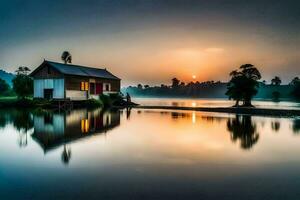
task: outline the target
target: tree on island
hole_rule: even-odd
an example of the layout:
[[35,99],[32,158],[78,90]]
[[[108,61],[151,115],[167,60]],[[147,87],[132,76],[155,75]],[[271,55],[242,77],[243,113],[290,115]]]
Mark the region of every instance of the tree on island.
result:
[[68,51],[64,51],[61,56],[62,62],[63,60],[65,64],[72,63],[72,56]]
[[227,86],[227,90],[226,95],[231,99],[235,100],[236,102],[235,106],[239,106],[239,102],[243,100],[243,106],[252,106],[251,102],[252,98],[256,95],[258,90],[259,84],[258,80],[261,79],[261,75],[257,68],[254,65],[250,64],[243,64],[245,65],[241,65],[239,69],[235,70],[230,73],[231,79],[228,84]]
[[274,85],[279,86],[280,85],[282,81],[281,80],[278,76],[275,76],[271,81],[271,85]]
[[17,74],[13,80],[12,79],[13,85],[13,89],[19,98],[24,99],[24,98],[32,95],[33,93],[33,82],[32,78],[28,76],[28,74],[30,70],[28,67],[19,67],[16,71]]

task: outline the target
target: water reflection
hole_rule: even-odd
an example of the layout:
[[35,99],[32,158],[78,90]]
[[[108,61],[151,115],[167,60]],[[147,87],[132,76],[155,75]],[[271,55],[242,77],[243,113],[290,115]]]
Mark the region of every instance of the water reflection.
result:
[[62,161],[64,164],[68,164],[71,157],[71,149],[66,146],[66,144],[64,144],[63,152],[62,153],[62,158],[61,156],[62,160]]
[[240,145],[242,149],[248,149],[252,148],[252,146],[256,144],[259,138],[259,134],[257,131],[256,125],[252,121],[251,116],[245,115],[241,115],[243,116],[236,115],[236,117],[234,118],[228,119],[227,124],[227,128],[229,132],[230,130],[231,136],[231,138],[233,142],[240,141]]
[[292,126],[293,131],[295,134],[299,134],[300,132],[300,119],[295,119],[293,123],[293,128]]
[[97,134],[104,133],[120,124],[120,115],[119,111],[106,111],[104,112],[99,109],[90,111],[84,109],[82,110],[74,110],[68,113],[59,113],[47,112],[34,115],[33,119],[34,123],[34,132],[32,136],[36,142],[38,142],[45,153],[50,150],[59,146],[64,145],[63,156],[62,156],[64,161],[67,161],[70,156],[70,150],[67,151],[66,144],[82,138]]
[[[213,199],[231,199],[233,193],[227,188],[236,188],[234,199],[244,199],[245,193],[256,199],[249,187],[261,189],[254,194],[273,194],[280,197],[281,193],[276,188],[284,188],[289,182],[287,195],[298,189],[297,181],[300,176],[299,168],[300,138],[293,135],[294,131],[299,131],[299,119],[293,118],[279,118],[248,116],[237,116],[229,114],[211,113],[189,111],[145,110],[131,109],[130,120],[127,120],[127,112],[124,108],[122,116],[118,111],[84,110],[74,110],[68,113],[50,112],[18,111],[12,110],[0,113],[0,159],[3,183],[0,188],[0,192],[5,199],[24,199],[35,196],[39,199],[55,198],[62,199],[83,199],[89,196],[106,199],[121,198],[134,199],[154,193],[162,199],[175,198],[185,199],[191,196],[201,200],[201,194],[221,194]],[[22,144],[27,144],[26,148],[20,148],[16,142],[20,139],[19,134],[26,137],[22,138]],[[20,117],[28,120],[26,124],[20,122]],[[23,189],[18,192],[14,192],[15,187]],[[59,194],[59,196],[50,196],[47,194]],[[256,187],[259,179],[261,187]],[[252,151],[243,151],[252,147]],[[284,176],[286,181],[281,181]],[[273,133],[278,130],[278,134]]]
[[17,110],[9,110],[3,109],[5,110],[0,110],[0,128],[4,128],[8,123],[11,123],[18,132],[18,143],[19,147],[26,147],[28,143],[28,133],[33,127],[33,121],[31,113],[29,110],[25,110],[21,111]]
[[271,121],[271,126],[272,130],[275,130],[273,131],[278,132],[280,129],[280,122],[278,121],[273,121],[272,123]]

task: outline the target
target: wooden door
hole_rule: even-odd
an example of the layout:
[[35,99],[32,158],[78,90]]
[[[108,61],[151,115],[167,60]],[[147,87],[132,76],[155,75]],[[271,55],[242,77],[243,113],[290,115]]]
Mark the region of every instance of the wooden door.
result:
[[96,94],[102,94],[103,92],[103,84],[101,83],[96,83]]

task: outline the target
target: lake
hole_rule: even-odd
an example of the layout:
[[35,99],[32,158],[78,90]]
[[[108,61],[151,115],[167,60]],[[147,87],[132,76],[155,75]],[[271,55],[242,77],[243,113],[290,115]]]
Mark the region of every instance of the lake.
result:
[[119,111],[120,110],[109,111],[80,109],[67,112],[31,111],[11,110],[0,110],[0,199],[7,199],[273,199],[300,199],[300,118],[282,118],[260,117],[246,115],[240,116],[229,114],[208,113],[191,111],[141,110],[136,109]]

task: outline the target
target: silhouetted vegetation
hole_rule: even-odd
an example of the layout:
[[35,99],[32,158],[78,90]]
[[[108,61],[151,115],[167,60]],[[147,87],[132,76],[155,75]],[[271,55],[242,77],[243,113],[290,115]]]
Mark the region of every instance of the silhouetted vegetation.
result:
[[240,101],[242,101],[244,106],[251,106],[251,99],[253,98],[266,99],[276,101],[280,101],[281,99],[290,100],[294,100],[295,97],[300,96],[300,85],[297,85],[299,78],[295,77],[289,85],[281,85],[281,79],[277,76],[274,77],[269,85],[265,80],[258,82],[261,77],[260,73],[252,64],[244,64],[237,70],[230,73],[231,79],[229,83],[217,81],[206,81],[204,82],[194,81],[186,83],[181,81],[175,77],[171,80],[171,85],[161,84],[158,86],[152,86],[139,84],[136,86],[130,86],[121,90],[124,94],[128,93],[134,97],[162,97],[195,98],[226,98],[226,94],[231,99],[236,100],[236,106],[240,105]]
[[251,64],[244,64],[237,70],[235,70],[230,73],[231,79],[228,84],[226,95],[231,99],[235,100],[236,102],[235,106],[239,106],[239,102],[243,100],[243,106],[252,106],[251,101],[253,97],[257,94],[258,82],[258,80],[262,78],[261,77],[260,73],[256,67],[255,67]]
[[0,78],[0,96],[11,96],[13,95],[13,91],[12,90],[5,80],[4,80]]
[[16,71],[17,75],[16,76],[13,80],[13,89],[17,95],[18,97],[23,99],[26,97],[32,96],[33,92],[33,82],[32,78],[28,76],[30,69],[26,67],[19,67]]
[[162,84],[159,86],[150,86],[146,85],[143,87],[141,83],[136,86],[130,86],[122,90],[124,94],[128,93],[132,96],[146,96],[167,97],[185,97],[218,98],[224,98],[226,97],[224,93],[226,89],[226,84],[219,81],[215,82],[213,81],[197,82],[199,81],[193,82],[185,83],[176,78],[173,78],[171,85]]
[[271,80],[271,84],[274,85],[278,86],[282,83],[281,79],[277,76],[276,76]]
[[294,78],[292,82],[292,88],[293,86],[292,94],[296,99],[300,99],[300,81],[298,77],[296,78]]
[[252,121],[251,116],[244,115],[240,116],[237,115],[236,117],[232,119],[228,119],[227,124],[227,128],[231,133],[231,138],[233,142],[240,141],[241,148],[244,149],[249,149],[253,147],[257,142],[259,138],[259,134],[256,130],[256,125],[252,123]]
[[66,64],[71,63],[72,63],[72,56],[68,51],[64,51],[61,56],[62,61]]
[[280,92],[276,91],[275,90],[272,94],[272,97],[273,101],[277,101],[275,102],[279,101],[280,97]]

